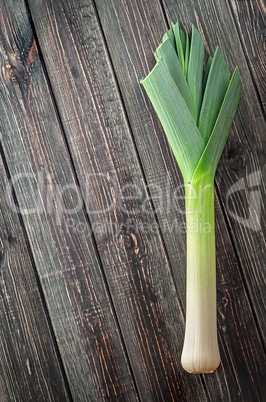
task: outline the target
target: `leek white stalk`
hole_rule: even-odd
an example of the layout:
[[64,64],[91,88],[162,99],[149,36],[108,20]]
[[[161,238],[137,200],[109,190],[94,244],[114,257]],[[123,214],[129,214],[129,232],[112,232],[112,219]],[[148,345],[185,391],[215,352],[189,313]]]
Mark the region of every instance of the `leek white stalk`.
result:
[[188,35],[180,30],[178,23],[172,25],[173,31],[169,30],[164,36],[162,41],[155,53],[156,65],[149,75],[141,81],[161,122],[182,174],[186,191],[187,253],[187,283],[185,339],[181,361],[184,369],[191,373],[212,373],[219,365],[220,359],[217,336],[216,299],[216,270],[214,214],[214,175],[232,124],[240,98],[241,86],[236,68],[230,81],[229,70],[218,46],[212,59],[210,56],[203,76],[204,46],[200,33],[192,26],[191,42]]
[[198,188],[192,188],[192,184],[186,187],[186,200],[187,242],[187,282],[186,305],[186,324],[184,346],[181,359],[182,365],[188,372],[195,373],[206,373],[213,372],[218,366],[220,362],[220,357],[217,338],[216,309],[216,270],[215,247],[214,208],[214,192],[213,183],[208,183],[201,182]]

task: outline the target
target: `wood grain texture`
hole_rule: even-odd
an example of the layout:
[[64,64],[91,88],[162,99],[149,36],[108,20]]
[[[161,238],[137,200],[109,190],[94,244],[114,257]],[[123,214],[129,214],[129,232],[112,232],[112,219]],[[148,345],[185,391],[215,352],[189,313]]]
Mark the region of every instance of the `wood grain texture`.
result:
[[[182,7],[171,0],[164,0],[168,16],[174,19],[180,18],[184,25],[196,24],[204,39],[208,53],[213,54],[217,45],[219,45],[229,66],[231,73],[237,64],[242,85],[242,93],[238,110],[225,151],[217,169],[216,180],[218,191],[234,243],[246,282],[248,290],[261,330],[264,342],[266,344],[266,299],[265,295],[266,281],[265,261],[266,257],[265,238],[265,213],[266,197],[265,184],[266,172],[265,168],[266,158],[265,154],[266,142],[265,122],[239,38],[228,4],[222,0],[214,2],[210,1],[208,7],[204,1],[197,1],[193,8],[184,3]],[[235,39],[228,44],[228,38]]]
[[256,88],[260,96],[260,99],[265,113],[266,110],[266,31],[266,3],[262,0],[257,0],[253,1],[245,0],[240,1],[238,0],[230,0],[231,8],[240,38],[250,70],[252,74]]
[[[90,197],[87,206],[88,213],[92,226],[103,228],[94,232],[97,246],[114,304],[140,396],[143,401],[176,400],[206,400],[206,395],[200,378],[190,376],[181,369],[180,358],[183,340],[184,326],[183,318],[168,263],[158,231],[156,223],[133,142],[125,117],[93,5],[91,1],[48,1],[42,2],[30,1],[29,5],[66,136],[83,194],[87,191],[86,175],[98,175],[90,179]],[[146,213],[140,208],[145,198],[146,200]],[[153,224],[154,230],[148,230]],[[114,207],[107,209],[114,202]],[[120,228],[117,234],[115,228]]]
[[[179,186],[181,182],[180,174],[154,111],[140,87],[139,80],[148,73],[155,64],[153,54],[167,28],[162,10],[159,2],[129,1],[113,1],[107,2],[96,0],[96,5],[124,102],[131,127],[156,210],[175,280],[183,305],[185,300],[185,234],[163,229],[172,226],[175,221],[179,229],[185,221],[178,208],[184,211],[183,201],[179,199],[169,207],[169,199],[162,205],[158,191],[169,187],[172,194],[176,191],[176,195],[182,195]],[[222,358],[222,365],[213,376],[204,376],[210,398],[217,400],[248,400],[253,398],[264,399],[261,389],[264,379],[263,366],[266,364],[262,346],[246,291],[242,279],[242,274],[236,258],[220,205],[216,198],[216,215],[218,314],[219,333]],[[183,2],[173,3],[177,10],[171,19],[179,18],[190,26],[191,22],[183,16],[197,11],[197,6]],[[262,300],[263,284],[258,282],[253,291]],[[211,8],[207,13],[209,25],[216,14]],[[212,33],[204,35],[208,46]],[[248,250],[255,256],[256,250],[249,246]],[[263,261],[260,250],[258,258],[262,267]],[[242,109],[240,116],[247,111]],[[238,125],[241,119],[238,112]],[[226,23],[233,23],[229,18]],[[252,270],[257,268],[250,264]],[[265,319],[262,315],[260,323]],[[256,166],[262,166],[260,161]]]
[[68,395],[55,349],[55,344],[46,317],[35,274],[34,269],[17,213],[12,211],[6,199],[6,190],[8,186],[8,181],[2,161],[0,161],[0,170],[1,174],[0,189],[1,208],[0,213],[1,242],[0,263],[0,398],[1,402],[16,401],[69,401]]
[[[57,341],[74,401],[91,401],[111,399],[138,400],[119,330],[93,241],[89,233],[89,227],[85,213],[78,205],[82,205],[80,194],[75,191],[75,177],[47,83],[31,28],[29,18],[23,3],[13,0],[1,2],[0,25],[1,50],[0,55],[1,76],[0,85],[0,131],[2,135],[2,145],[25,226]],[[67,222],[70,218],[86,230],[71,231]],[[70,189],[63,191],[64,186],[74,186]]]

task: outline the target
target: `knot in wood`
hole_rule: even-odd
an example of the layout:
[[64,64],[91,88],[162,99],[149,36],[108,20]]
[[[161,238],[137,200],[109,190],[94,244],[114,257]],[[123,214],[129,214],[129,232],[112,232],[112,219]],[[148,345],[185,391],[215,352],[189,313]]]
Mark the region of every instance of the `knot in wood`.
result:
[[224,298],[223,296],[222,303],[224,307],[225,308],[226,308],[228,304],[228,300],[225,296]]
[[132,234],[127,234],[122,236],[122,241],[124,245],[127,250],[133,250],[138,255],[139,249],[137,238],[135,234],[131,233]]
[[239,170],[243,168],[244,164],[244,160],[242,156],[240,155],[235,155],[230,159],[232,160],[233,168],[237,170]]
[[10,236],[8,239],[8,240],[11,245],[15,245],[18,241],[18,239],[14,236]]
[[19,73],[17,69],[13,67],[8,69],[8,73],[7,73],[11,81],[13,82],[17,81],[18,78],[20,74]]
[[126,249],[131,249],[135,246],[133,244],[133,240],[131,236],[132,235],[125,235],[122,237],[122,241]]
[[23,78],[25,82],[30,82],[32,78],[30,75],[25,75]]

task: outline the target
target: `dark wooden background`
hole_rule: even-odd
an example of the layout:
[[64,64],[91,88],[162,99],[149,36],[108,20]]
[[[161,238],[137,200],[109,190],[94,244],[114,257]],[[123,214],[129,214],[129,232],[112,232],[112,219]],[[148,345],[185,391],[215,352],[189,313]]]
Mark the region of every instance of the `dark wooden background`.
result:
[[[265,94],[265,3],[261,0],[27,0],[0,0],[0,133],[1,137],[0,226],[0,401],[184,401],[265,401],[265,231]],[[210,375],[190,375],[183,370],[180,363],[184,332],[186,245],[185,234],[168,230],[174,222],[182,226],[185,217],[177,210],[184,205],[178,197],[161,204],[159,188],[172,193],[182,182],[180,172],[152,107],[139,83],[154,65],[153,53],[172,19],[188,27],[195,24],[204,38],[207,53],[213,54],[216,46],[220,46],[231,71],[238,65],[243,90],[238,111],[216,175],[216,205],[218,332],[222,363],[216,372]],[[85,204],[75,212],[69,213],[86,195],[86,176],[90,176],[90,208],[87,214]],[[68,185],[79,185],[80,194],[69,188],[61,198],[57,189]],[[142,189],[142,199],[130,200],[135,191],[133,185]],[[249,221],[247,226],[232,217],[232,212]],[[236,189],[227,205],[227,192],[234,184]],[[17,212],[16,207],[33,210],[28,214]],[[140,212],[139,207],[146,198],[146,211]],[[119,234],[112,230],[110,222],[119,226]],[[143,230],[140,225],[152,225],[153,231]],[[116,200],[114,208],[104,212],[105,208]],[[120,201],[115,197],[125,185]],[[53,200],[47,212],[49,193]],[[133,224],[127,231],[128,218]],[[103,229],[91,231],[101,224]],[[8,185],[13,178],[13,190]]]

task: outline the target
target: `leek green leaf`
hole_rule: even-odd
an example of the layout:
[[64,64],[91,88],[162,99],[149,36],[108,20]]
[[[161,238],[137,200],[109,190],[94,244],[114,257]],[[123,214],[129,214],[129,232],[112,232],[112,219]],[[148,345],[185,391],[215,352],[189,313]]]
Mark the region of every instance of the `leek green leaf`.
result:
[[225,96],[221,108],[210,137],[193,176],[192,182],[198,181],[205,176],[210,176],[214,179],[215,172],[229,134],[238,105],[240,99],[241,89],[241,84],[237,68],[236,68],[231,79]]
[[193,25],[192,27],[192,36],[191,41],[189,62],[188,66],[187,79],[194,101],[196,111],[196,115],[198,119],[202,98],[202,86],[203,72],[204,52],[205,50],[203,41],[199,33]]
[[230,77],[230,73],[226,63],[222,54],[218,46],[214,55],[214,57],[210,69],[207,80],[206,87],[204,94],[199,117],[198,126],[204,142],[206,144],[212,131],[215,122],[218,114],[228,86]]
[[[175,41],[177,53],[182,67],[184,73],[185,68],[184,49],[185,43],[182,42],[181,36],[181,32],[185,33],[179,29],[179,26],[178,21],[175,25],[173,22],[171,22],[173,30]],[[182,34],[182,36],[184,42],[184,38]]]
[[209,72],[212,62],[213,58],[210,56],[209,55],[207,64],[204,74],[204,76],[202,89],[203,93],[204,93],[206,85]]
[[171,147],[176,158],[179,162],[179,166],[185,181],[190,181],[201,154],[205,148],[201,136],[190,112],[167,67],[166,63],[159,61],[149,75],[141,81],[150,99],[163,127]]
[[189,61],[189,55],[190,47],[188,31],[186,29],[186,45],[185,62],[185,77],[187,78],[188,65]]
[[162,62],[166,63],[168,69],[185,102],[191,113],[196,123],[196,118],[194,102],[192,96],[191,92],[184,75],[180,62],[174,49],[168,37],[164,42],[160,44],[155,53],[155,57],[158,62],[162,58]]
[[179,31],[180,35],[181,42],[183,51],[184,58],[185,60],[186,46],[186,36],[185,32],[180,29]]
[[174,35],[171,29],[167,31],[164,35],[161,43],[165,41],[168,37],[169,38],[171,42],[174,49],[175,49],[175,40]]

